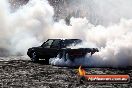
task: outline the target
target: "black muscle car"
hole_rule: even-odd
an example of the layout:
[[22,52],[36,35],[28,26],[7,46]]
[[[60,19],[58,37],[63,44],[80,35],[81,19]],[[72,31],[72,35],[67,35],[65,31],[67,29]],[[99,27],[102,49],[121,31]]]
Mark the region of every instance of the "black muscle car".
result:
[[45,59],[45,63],[48,64],[49,64],[49,59],[52,58],[59,56],[57,57],[62,58],[63,56],[63,58],[67,59],[67,57],[71,60],[73,61],[75,58],[82,57],[84,57],[87,53],[91,53],[91,55],[94,54],[94,53],[100,51],[96,48],[78,48],[76,49],[68,48],[68,46],[75,46],[83,41],[79,39],[48,39],[48,40],[41,45],[42,46],[37,47],[33,47],[28,49],[27,55],[30,57],[33,62],[38,62],[40,58],[41,59]]

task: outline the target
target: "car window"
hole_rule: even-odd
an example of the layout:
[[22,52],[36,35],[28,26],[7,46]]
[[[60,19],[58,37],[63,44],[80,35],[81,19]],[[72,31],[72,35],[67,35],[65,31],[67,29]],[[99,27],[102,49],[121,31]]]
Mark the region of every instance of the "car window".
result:
[[51,48],[59,48],[60,44],[60,41],[62,40],[54,40],[54,41],[51,46]]
[[42,47],[49,48],[50,48],[50,47],[53,42],[53,40],[49,40],[45,42],[42,46]]
[[82,42],[83,41],[79,40],[75,39],[76,40],[72,39],[73,40],[68,39],[70,40],[64,40],[62,44],[62,47],[65,48],[72,45],[74,46]]

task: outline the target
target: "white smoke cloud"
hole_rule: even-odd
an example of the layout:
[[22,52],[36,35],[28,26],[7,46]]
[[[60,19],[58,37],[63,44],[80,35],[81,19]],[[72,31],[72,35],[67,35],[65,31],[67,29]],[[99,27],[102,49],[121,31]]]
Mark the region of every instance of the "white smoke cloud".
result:
[[87,17],[90,21],[93,24],[98,25],[100,24],[105,26],[112,25],[121,21],[119,20],[122,18],[128,19],[132,19],[132,11],[130,10],[132,6],[131,7],[132,1],[130,0],[115,0],[117,1],[113,0],[70,0],[70,4],[69,2],[68,9],[70,15],[70,12],[74,12],[76,13],[75,16],[79,14],[82,18],[83,15],[83,17]]
[[[132,55],[132,49],[131,51],[132,46],[131,41],[132,43],[132,29],[131,31],[132,20],[124,20],[123,18],[119,24],[116,24],[108,27],[100,26],[102,25],[94,26],[88,26],[89,23],[87,23],[88,21],[84,19],[81,19],[86,21],[82,22],[81,23],[82,27],[73,28],[71,29],[76,31],[81,30],[79,33],[84,35],[83,36],[83,38],[87,41],[89,41],[86,43],[92,43],[97,45],[95,46],[100,48],[100,52],[99,53],[95,53],[92,57],[88,54],[85,58],[75,59],[75,61],[74,62],[70,61],[69,60],[65,62],[64,59],[59,59],[57,58],[53,60],[51,60],[51,63],[57,65],[63,65],[65,64],[65,66],[77,66],[81,64],[81,65],[88,66],[112,66],[116,67],[120,66],[130,66],[132,65],[131,61]],[[86,32],[84,33],[83,33],[83,29]],[[82,47],[87,47],[83,45],[82,45]],[[81,38],[81,34],[79,37]],[[80,22],[80,20],[77,21]],[[81,29],[79,28],[82,28],[82,31]],[[91,46],[86,46],[89,47]],[[75,20],[77,20],[76,18]],[[64,61],[65,63],[63,63]]]
[[95,53],[92,57],[88,54],[85,58],[77,59],[76,59],[74,63],[69,61],[69,60],[65,62],[65,61],[61,59],[55,58],[51,60],[51,64],[58,65],[68,65],[73,66],[77,65],[94,66],[127,66],[131,66],[132,64],[132,43],[131,45],[132,39],[132,20],[130,19],[121,19],[119,23],[110,26],[96,25],[96,26],[92,24],[85,18],[75,18],[73,17],[70,19],[71,25],[69,26],[66,25],[64,20],[63,19],[58,22],[54,22],[53,19],[54,12],[53,8],[49,5],[48,1],[44,0],[30,0],[26,5],[22,6],[15,12],[11,13],[10,10],[10,6],[8,2],[9,1],[3,0],[5,1],[0,1],[0,39],[1,43],[0,44],[0,48],[8,49],[11,55],[16,55],[18,54],[25,55],[28,48],[35,46],[38,46],[47,39],[50,38],[79,38],[85,41],[84,44],[83,44],[78,47],[97,47],[101,50],[100,51],[99,53]]
[[[12,13],[11,12],[9,6],[10,6],[7,0],[3,0],[5,1],[0,1],[0,16],[1,22],[0,26],[1,34],[0,38],[1,42],[0,46],[3,48],[4,46],[4,48],[9,50],[11,55],[12,54],[15,55],[20,53],[21,55],[26,54],[26,52],[28,48],[33,46],[40,45],[40,42],[48,38],[48,32],[46,32],[48,29],[52,24],[52,17],[54,14],[53,8],[47,3],[49,2],[45,0],[41,0],[35,1],[37,0],[31,0],[25,5],[20,7],[16,12]],[[44,37],[43,35],[44,33]]]

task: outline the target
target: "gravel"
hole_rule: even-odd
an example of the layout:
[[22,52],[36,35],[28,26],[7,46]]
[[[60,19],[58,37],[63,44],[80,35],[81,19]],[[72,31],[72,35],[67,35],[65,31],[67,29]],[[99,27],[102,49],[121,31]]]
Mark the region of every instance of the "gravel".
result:
[[[43,64],[43,61],[40,62],[42,63],[32,63],[28,57],[15,57],[15,56],[13,57],[0,57],[0,88],[2,87],[3,88],[7,87],[8,88],[46,88],[84,88],[103,88],[101,87],[107,88],[127,88],[132,86],[132,83],[126,84],[116,84],[104,83],[100,84],[95,83],[93,84],[86,82],[84,84],[80,84],[79,80],[79,76],[76,74],[78,73],[77,68],[55,67],[57,66],[47,65]],[[85,68],[88,74],[130,74],[128,75],[132,76],[132,69],[131,67],[129,68],[118,69],[110,68]],[[8,60],[6,59],[8,58]]]

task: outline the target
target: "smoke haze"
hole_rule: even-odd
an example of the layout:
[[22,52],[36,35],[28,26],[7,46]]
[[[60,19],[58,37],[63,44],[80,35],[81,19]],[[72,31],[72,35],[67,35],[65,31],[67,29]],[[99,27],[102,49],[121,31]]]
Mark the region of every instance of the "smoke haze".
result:
[[[90,6],[92,10],[83,9],[84,11],[88,11],[91,14],[96,14],[94,17],[89,19],[92,16],[87,15],[86,17],[80,18],[76,18],[72,17],[70,20],[71,25],[67,26],[64,19],[62,19],[57,22],[56,23],[53,19],[54,13],[54,7],[50,6],[48,1],[46,0],[30,0],[27,4],[22,6],[14,12],[11,11],[10,7],[11,7],[10,3],[6,0],[1,0],[0,3],[0,31],[1,29],[0,36],[0,51],[5,50],[5,53],[7,53],[10,55],[26,55],[27,49],[34,46],[38,46],[43,43],[43,42],[49,38],[79,38],[85,41],[85,43],[80,47],[98,47],[100,50],[100,52],[95,54],[91,57],[88,54],[85,58],[77,59],[76,59],[74,63],[69,61],[69,59],[66,63],[64,60],[56,58],[52,58],[51,63],[51,64],[58,65],[71,65],[75,65],[96,66],[132,66],[132,29],[131,31],[132,25],[132,16],[131,7],[132,7],[130,3],[132,3],[131,0],[116,0],[118,1],[110,0],[99,0],[101,1],[93,0],[92,1],[88,0],[86,1],[92,3]],[[98,21],[93,19],[97,19],[101,21]],[[81,2],[82,4],[85,2]]]

